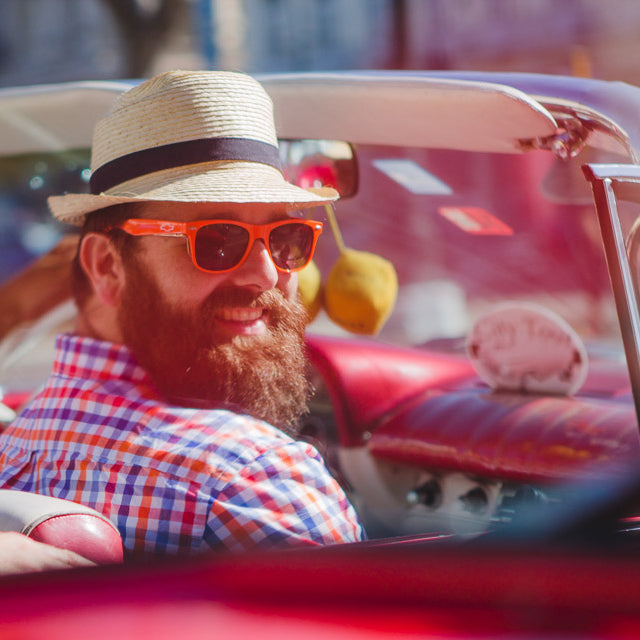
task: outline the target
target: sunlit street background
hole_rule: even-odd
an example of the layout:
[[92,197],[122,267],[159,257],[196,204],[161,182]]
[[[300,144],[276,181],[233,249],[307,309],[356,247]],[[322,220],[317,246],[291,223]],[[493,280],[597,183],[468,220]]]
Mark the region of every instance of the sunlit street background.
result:
[[580,75],[640,84],[640,2],[634,0],[415,0],[1,0],[0,5],[0,87],[72,80],[145,77],[167,69],[213,68],[259,72],[293,70],[379,69],[456,69],[520,71]]

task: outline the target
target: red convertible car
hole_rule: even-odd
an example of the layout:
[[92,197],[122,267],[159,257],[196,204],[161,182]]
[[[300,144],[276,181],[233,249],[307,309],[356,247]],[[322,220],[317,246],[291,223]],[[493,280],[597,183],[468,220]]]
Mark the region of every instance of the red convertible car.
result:
[[[640,89],[620,83],[537,75],[425,72],[357,72],[267,75],[259,78],[273,98],[283,160],[290,179],[303,186],[330,184],[343,194],[335,209],[318,212],[328,224],[300,293],[314,317],[308,328],[309,373],[317,391],[300,433],[316,445],[351,498],[368,533],[368,542],[314,551],[213,557],[8,578],[1,582],[0,632],[5,637],[139,636],[199,638],[216,632],[273,637],[463,637],[530,636],[635,637],[640,627],[635,530],[640,509],[638,408],[640,404],[640,321],[637,284],[640,254]],[[131,82],[76,83],[0,90],[0,304],[0,385],[3,394],[2,419],[6,424],[49,372],[55,333],[74,322],[65,275],[75,239],[46,213],[46,196],[87,188],[91,129],[116,95]]]

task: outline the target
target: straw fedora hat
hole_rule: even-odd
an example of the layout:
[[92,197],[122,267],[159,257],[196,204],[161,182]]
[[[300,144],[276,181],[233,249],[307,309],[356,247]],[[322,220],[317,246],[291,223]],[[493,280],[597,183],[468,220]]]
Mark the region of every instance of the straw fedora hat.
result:
[[337,200],[338,194],[333,188],[303,189],[288,183],[281,172],[271,99],[260,84],[251,77],[241,73],[212,71],[170,71],[147,80],[119,96],[108,113],[95,127],[92,146],[90,193],[49,197],[48,203],[53,215],[61,221],[80,225],[88,213],[119,203],[149,201],[256,203],[282,203],[293,209],[302,209]]

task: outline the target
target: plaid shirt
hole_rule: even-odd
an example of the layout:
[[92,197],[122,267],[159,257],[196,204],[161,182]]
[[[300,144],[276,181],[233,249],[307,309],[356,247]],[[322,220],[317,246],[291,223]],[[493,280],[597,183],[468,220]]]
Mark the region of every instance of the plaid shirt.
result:
[[267,423],[223,409],[204,410],[171,406],[160,399],[147,375],[124,346],[64,334],[57,339],[55,365],[49,380],[0,438],[0,486],[68,499],[96,508],[116,523],[128,551],[150,553],[179,552],[224,547],[234,550],[289,544],[327,544],[360,539],[363,534],[354,511],[312,445],[295,441]]

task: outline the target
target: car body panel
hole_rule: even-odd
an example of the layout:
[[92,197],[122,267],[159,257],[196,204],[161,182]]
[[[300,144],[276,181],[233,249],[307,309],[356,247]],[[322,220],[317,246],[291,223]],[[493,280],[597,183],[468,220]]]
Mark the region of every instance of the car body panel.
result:
[[536,637],[633,638],[640,627],[636,597],[637,563],[621,556],[591,557],[587,554],[546,551],[524,554],[509,550],[479,553],[441,549],[430,551],[396,547],[352,549],[212,558],[202,562],[162,563],[154,567],[110,568],[45,576],[28,576],[3,580],[0,589],[4,605],[0,618],[4,637],[47,637],[55,640],[85,637],[88,631],[98,640],[116,637],[125,639],[151,635],[155,638],[210,638],[212,633],[249,637],[257,634],[265,638],[301,637],[310,638],[437,638]]

